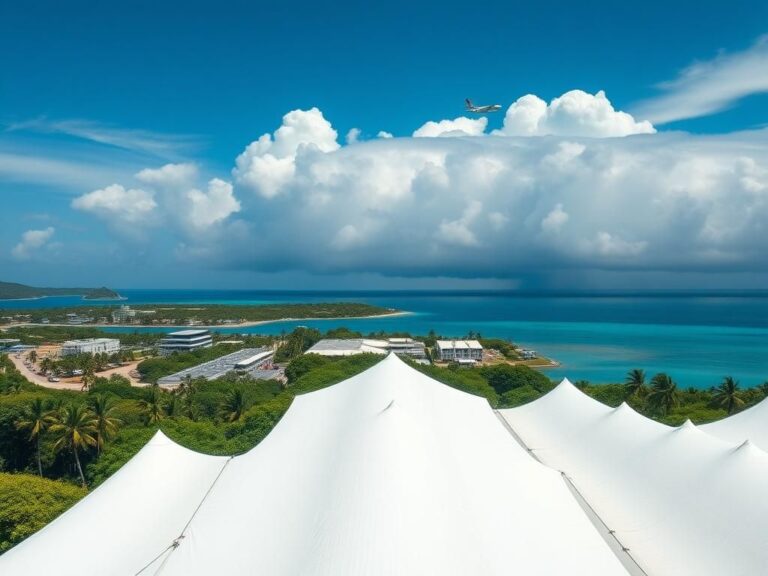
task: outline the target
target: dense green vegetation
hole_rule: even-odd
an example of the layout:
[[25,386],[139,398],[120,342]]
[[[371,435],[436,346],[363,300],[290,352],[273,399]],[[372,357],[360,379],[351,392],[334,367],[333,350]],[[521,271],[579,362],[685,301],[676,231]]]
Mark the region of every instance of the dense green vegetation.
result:
[[[271,321],[286,319],[297,319],[377,316],[391,313],[395,310],[366,304],[347,302],[334,303],[242,305],[181,305],[169,304],[136,306],[135,310],[151,312],[137,316],[137,321],[143,325],[167,324],[172,325],[181,325],[193,320],[206,325],[223,325],[244,322]],[[68,313],[74,313],[87,318],[96,318],[105,317],[111,322],[111,313],[116,310],[117,306],[78,306],[57,308],[18,310],[12,310],[18,321],[22,316],[27,322],[38,323],[47,318],[52,323],[66,322]]]
[[16,283],[0,282],[0,299],[11,299],[36,298],[50,296],[80,295],[87,299],[116,299],[120,297],[118,293],[106,287],[96,288],[39,288]]
[[86,494],[85,490],[67,482],[51,480],[28,474],[14,474],[0,473],[0,554],[40,529],[75,503]]
[[2,338],[13,338],[18,339],[24,344],[37,345],[51,343],[60,343],[67,340],[93,338],[119,338],[123,346],[136,347],[151,346],[157,343],[165,334],[159,333],[147,333],[129,332],[117,334],[105,331],[95,327],[63,326],[15,326],[4,329]]

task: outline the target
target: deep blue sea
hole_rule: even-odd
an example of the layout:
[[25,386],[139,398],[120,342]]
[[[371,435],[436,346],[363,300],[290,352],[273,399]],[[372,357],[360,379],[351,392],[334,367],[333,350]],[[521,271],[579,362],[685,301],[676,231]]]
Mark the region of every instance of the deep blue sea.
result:
[[[129,304],[170,303],[254,304],[258,303],[356,301],[409,311],[411,315],[375,319],[280,322],[253,327],[221,330],[229,333],[279,333],[303,324],[325,330],[342,325],[365,333],[383,330],[425,334],[431,330],[446,336],[465,336],[469,331],[480,332],[483,336],[507,338],[561,362],[562,367],[546,370],[550,376],[604,382],[622,381],[630,368],[643,368],[650,374],[661,371],[669,373],[680,386],[705,388],[717,384],[726,375],[734,376],[745,386],[752,386],[768,380],[768,291],[626,293],[622,292],[577,293],[451,292],[284,292],[187,290],[127,290],[119,290]],[[113,306],[114,302],[84,301],[77,297],[57,297],[34,300],[0,301],[0,308],[32,308],[100,304]]]

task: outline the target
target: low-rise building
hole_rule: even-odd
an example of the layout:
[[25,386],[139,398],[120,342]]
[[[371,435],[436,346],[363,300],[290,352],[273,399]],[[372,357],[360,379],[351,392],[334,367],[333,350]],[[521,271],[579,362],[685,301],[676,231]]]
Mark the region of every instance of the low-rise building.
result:
[[427,358],[424,344],[411,338],[390,338],[385,340],[357,338],[359,339],[323,339],[310,348],[306,353],[313,353],[325,356],[346,356],[363,353],[386,354],[391,351],[397,354],[407,355],[416,358]]
[[80,325],[88,323],[93,322],[93,318],[91,317],[80,316],[79,314],[75,313],[66,313],[67,321],[68,325]]
[[211,334],[208,330],[201,329],[197,330],[183,330],[170,333],[160,341],[158,347],[161,354],[166,355],[176,352],[186,352],[202,348],[211,347],[213,343]]
[[462,360],[463,361],[468,360],[476,362],[483,360],[483,346],[476,340],[438,340],[436,343],[436,351],[439,360],[449,362]]
[[89,339],[71,340],[63,343],[60,353],[61,356],[66,356],[84,354],[96,354],[103,353],[112,354],[120,351],[120,342],[118,339],[104,338],[93,338]]
[[122,323],[127,322],[136,317],[136,311],[132,309],[127,305],[122,305],[116,310],[112,311],[112,319],[113,323]]
[[389,350],[395,353],[409,356],[414,358],[421,359],[426,358],[425,343],[406,337],[404,338],[389,338],[387,341],[387,346]]
[[364,353],[387,354],[386,341],[365,339],[322,339],[306,351],[307,354],[316,354],[324,356],[349,356]]

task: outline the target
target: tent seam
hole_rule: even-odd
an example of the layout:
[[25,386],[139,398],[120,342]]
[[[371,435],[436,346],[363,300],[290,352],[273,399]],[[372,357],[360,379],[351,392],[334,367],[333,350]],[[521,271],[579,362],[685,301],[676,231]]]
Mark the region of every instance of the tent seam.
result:
[[[562,478],[579,497],[594,516],[602,525],[605,530],[619,546],[621,551],[632,563],[637,570],[644,576],[649,576],[647,572],[643,569],[631,553],[630,549],[617,537],[616,531],[610,528],[589,502],[567,474],[563,470],[558,470]],[[535,454],[534,449],[529,447],[506,419],[498,410],[494,409],[494,412],[504,427],[525,451],[537,462],[542,465],[554,470],[555,469],[546,464]]]
[[[227,466],[235,456],[230,456],[226,461],[206,492],[177,537],[164,549],[148,563],[137,572],[135,576],[139,576],[157,560],[170,550],[172,551],[178,548],[194,518],[212,491],[214,487],[222,475]],[[170,556],[169,553],[155,572],[155,576],[160,574]]]

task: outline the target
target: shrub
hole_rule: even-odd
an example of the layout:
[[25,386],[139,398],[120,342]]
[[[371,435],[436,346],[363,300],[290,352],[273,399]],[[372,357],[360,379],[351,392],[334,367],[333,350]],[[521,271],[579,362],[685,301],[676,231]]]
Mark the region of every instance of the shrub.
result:
[[0,553],[4,552],[40,529],[85,496],[86,490],[78,486],[62,481],[55,481],[28,474],[10,474],[0,473]]

